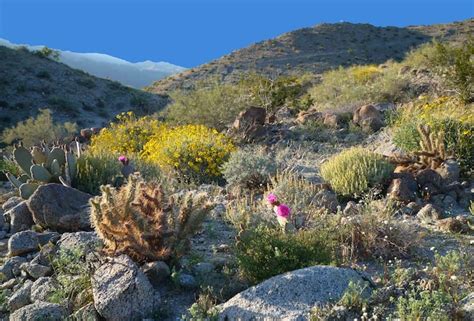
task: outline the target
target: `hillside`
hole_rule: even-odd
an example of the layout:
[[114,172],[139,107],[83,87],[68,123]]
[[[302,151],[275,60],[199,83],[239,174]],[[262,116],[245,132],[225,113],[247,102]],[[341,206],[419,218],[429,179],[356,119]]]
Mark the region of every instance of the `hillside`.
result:
[[155,112],[164,106],[167,100],[162,96],[149,93],[127,87],[113,81],[98,78],[55,61],[32,53],[25,49],[12,49],[0,45],[0,133],[5,128],[36,114],[39,108],[48,108],[52,110],[56,121],[76,121],[81,127],[101,126],[121,111],[134,110],[139,114]]
[[[122,59],[105,54],[97,53],[81,53],[54,49],[58,54],[57,60],[67,65],[72,68],[81,70],[97,77],[118,81],[122,84],[136,88],[140,88],[150,85],[155,81],[185,70],[185,68],[165,62],[160,62],[146,61],[133,63]],[[0,46],[5,46],[14,49],[21,47],[25,47],[32,51],[42,50],[45,46],[35,46],[14,44],[7,40],[0,38]]]
[[297,73],[319,73],[340,66],[347,66],[361,64],[379,64],[391,59],[400,60],[411,49],[434,38],[445,40],[455,41],[474,33],[474,18],[460,22],[456,22],[449,24],[425,26],[410,26],[405,28],[391,27],[378,27],[368,24],[337,23],[333,24],[320,24],[313,27],[305,28],[283,34],[273,39],[263,41],[233,52],[218,59],[156,82],[147,90],[161,93],[178,88],[190,88],[195,81],[211,77],[218,77],[226,81],[238,79],[238,75],[243,72],[253,71],[268,76],[285,75]]

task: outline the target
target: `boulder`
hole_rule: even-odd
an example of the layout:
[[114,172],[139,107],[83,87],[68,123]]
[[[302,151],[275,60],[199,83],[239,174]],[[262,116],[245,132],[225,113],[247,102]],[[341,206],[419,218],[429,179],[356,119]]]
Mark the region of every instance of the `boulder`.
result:
[[19,257],[15,256],[15,257],[8,258],[0,268],[0,272],[4,277],[3,279],[4,281],[12,279],[17,276],[21,275],[21,268],[20,270],[21,265],[27,261],[25,257]]
[[361,206],[360,206],[353,201],[349,201],[346,205],[343,211],[343,215],[346,216],[355,216],[361,213]]
[[[350,281],[355,282],[366,283],[367,281],[361,274],[351,269],[326,266],[313,266],[276,276],[265,281],[238,294],[225,303],[218,307],[220,311],[219,320],[310,320],[310,312],[315,307],[321,307],[339,300],[346,290]],[[363,295],[369,295],[372,287],[368,286]]]
[[21,288],[14,292],[12,296],[9,298],[8,303],[9,311],[12,312],[17,310],[31,303],[30,297],[31,291],[31,289],[33,282],[29,280],[27,280],[21,287]]
[[366,132],[374,132],[378,130],[384,126],[384,123],[382,113],[378,110],[372,105],[365,105],[360,107],[354,112],[353,117],[353,122],[358,125]]
[[336,114],[330,113],[326,113],[325,115],[324,113],[323,124],[325,125],[332,128],[339,128],[341,125],[342,120],[341,116]]
[[23,201],[7,211],[5,215],[10,218],[10,233],[14,234],[18,232],[30,229],[34,224],[33,218],[31,213],[27,205],[26,201]]
[[91,226],[89,216],[89,200],[92,196],[70,187],[65,186],[58,184],[46,184],[39,187],[28,200],[28,206],[32,214],[34,222],[42,227],[61,232],[74,232],[82,230],[90,230]]
[[30,230],[26,231],[19,232],[11,236],[8,242],[8,256],[17,256],[26,254],[31,252],[38,251],[39,247],[58,237],[58,234],[53,232],[38,233]]
[[96,310],[93,303],[90,303],[76,311],[72,316],[72,320],[97,321],[101,320],[99,315]]
[[178,283],[180,287],[190,290],[195,289],[199,286],[198,285],[196,278],[190,274],[183,273],[179,273],[177,280],[177,284]]
[[441,193],[444,187],[444,183],[443,179],[440,174],[435,171],[431,169],[423,169],[416,174],[415,178],[422,194],[429,196]]
[[336,212],[339,205],[336,194],[335,193],[331,191],[326,189],[321,189],[323,190],[318,191],[314,197],[313,204],[318,207],[325,209],[332,213]]
[[42,321],[46,320],[51,321],[62,321],[67,317],[67,313],[66,308],[58,304],[44,302],[40,301],[31,304],[23,307],[19,309],[10,315],[10,321]]
[[52,274],[53,271],[51,266],[47,266],[36,263],[29,262],[31,263],[26,263],[22,264],[21,269],[27,273],[31,278],[36,279],[34,280],[41,278],[39,277],[44,277]]
[[264,126],[266,117],[266,112],[265,108],[257,107],[251,107],[246,110],[241,112],[237,117],[233,124],[233,129],[240,130],[245,129],[248,127],[257,125]]
[[95,307],[100,316],[108,320],[121,321],[140,319],[148,317],[160,307],[160,294],[156,292],[146,276],[134,262],[125,254],[115,258],[111,258],[97,269],[91,279],[93,296]]
[[462,317],[464,321],[470,321],[474,320],[474,292],[472,292],[462,300],[460,302],[460,306],[459,310]]

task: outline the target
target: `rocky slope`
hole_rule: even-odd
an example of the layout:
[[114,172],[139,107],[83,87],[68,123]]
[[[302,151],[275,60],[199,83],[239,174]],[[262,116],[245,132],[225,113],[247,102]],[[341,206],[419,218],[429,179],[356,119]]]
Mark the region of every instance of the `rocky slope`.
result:
[[41,57],[25,49],[11,49],[0,45],[0,132],[5,128],[36,114],[40,108],[48,108],[52,110],[56,121],[74,121],[83,127],[101,126],[121,111],[133,110],[139,113],[152,113],[161,109],[166,103],[167,99],[162,96],[126,87],[116,82],[95,77],[81,71],[73,69],[63,64],[47,58]]
[[233,80],[238,79],[240,73],[252,71],[269,76],[308,73],[319,73],[340,66],[346,66],[360,64],[379,64],[391,59],[400,60],[411,49],[434,38],[452,41],[459,40],[474,32],[474,18],[465,21],[448,24],[425,26],[410,26],[405,28],[391,27],[378,27],[368,24],[337,23],[333,24],[320,24],[313,27],[305,28],[283,34],[273,39],[263,41],[233,52],[218,59],[156,82],[147,89],[152,92],[165,92],[178,88],[190,88],[195,81],[211,77],[216,77],[226,80]]

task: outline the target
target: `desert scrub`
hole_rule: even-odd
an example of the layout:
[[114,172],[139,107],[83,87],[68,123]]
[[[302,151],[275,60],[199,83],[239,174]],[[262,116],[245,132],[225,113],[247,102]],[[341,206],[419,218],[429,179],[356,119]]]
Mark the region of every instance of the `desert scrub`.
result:
[[125,155],[130,156],[139,154],[152,135],[156,135],[163,127],[157,120],[147,117],[138,118],[131,112],[118,114],[115,121],[111,123],[108,127],[101,130],[99,134],[92,137],[89,151],[92,155],[109,154],[117,157],[120,155]]
[[360,197],[365,192],[372,188],[382,184],[388,179],[393,172],[394,167],[380,155],[371,152],[362,148],[353,148],[336,155],[331,158],[321,166],[321,174],[324,180],[329,183],[335,192],[343,196],[349,196]]
[[180,177],[186,181],[203,182],[211,182],[220,179],[222,175],[221,170],[222,165],[226,162],[230,154],[235,148],[231,142],[225,135],[220,133],[213,129],[200,125],[182,125],[184,126],[170,127],[160,131],[151,137],[150,141],[145,145],[142,156],[145,160],[156,164],[163,168],[175,172]]
[[117,177],[121,176],[121,168],[122,166],[116,158],[109,154],[104,154],[92,155],[87,152],[77,161],[77,175],[74,184],[77,189],[88,193],[94,195],[100,194],[100,186],[109,184],[116,185]]
[[226,180],[230,185],[243,187],[251,190],[254,189],[260,189],[266,186],[271,176],[275,175],[277,168],[274,156],[262,147],[258,146],[254,147],[248,147],[232,152],[227,162],[222,167],[222,172]]
[[357,66],[346,68],[341,67],[337,69],[324,73],[322,82],[316,85],[309,90],[311,96],[315,103],[323,109],[341,109],[346,110],[359,105],[368,103],[393,102],[399,102],[407,100],[411,98],[411,94],[403,89],[410,83],[407,77],[399,74],[400,65],[395,63],[389,63],[387,68],[381,69],[373,65],[363,66]]
[[428,125],[433,133],[443,133],[445,147],[448,153],[453,155],[459,162],[464,173],[468,174],[474,166],[474,158],[473,154],[474,146],[474,104],[466,105],[454,97],[443,96],[435,99],[424,97],[415,102],[398,109],[392,116],[391,125],[395,145],[408,152],[415,152],[420,150],[421,133],[417,130],[419,125]]
[[62,124],[54,123],[52,112],[48,109],[40,109],[39,113],[35,118],[31,117],[24,121],[20,122],[15,126],[4,130],[1,135],[1,140],[7,144],[10,144],[17,141],[22,141],[25,147],[30,147],[43,141],[49,144],[58,141],[64,141],[68,138],[72,138],[77,132],[77,125],[74,123],[66,122]]
[[328,236],[321,231],[311,230],[302,230],[295,233],[285,233],[278,229],[262,226],[260,226],[254,229],[246,230],[240,233],[237,242],[235,250],[239,268],[243,276],[253,283],[257,283],[279,274],[306,267],[319,264],[329,264],[333,261],[331,248],[328,244]]
[[170,261],[178,259],[190,249],[190,239],[199,229],[210,208],[205,195],[201,194],[194,195],[190,191],[180,198],[167,196],[162,188],[155,183],[145,183],[138,175],[131,175],[128,179],[128,183],[119,189],[115,189],[108,185],[101,187],[102,194],[91,200],[91,222],[98,235],[104,243],[106,252],[119,255],[126,254],[138,262],[146,262],[159,260]]
[[422,291],[417,289],[413,289],[405,296],[400,297],[395,301],[396,305],[396,314],[399,319],[403,321],[418,320],[434,320],[445,321],[452,320],[449,315],[451,309],[449,300],[446,295],[438,291]]

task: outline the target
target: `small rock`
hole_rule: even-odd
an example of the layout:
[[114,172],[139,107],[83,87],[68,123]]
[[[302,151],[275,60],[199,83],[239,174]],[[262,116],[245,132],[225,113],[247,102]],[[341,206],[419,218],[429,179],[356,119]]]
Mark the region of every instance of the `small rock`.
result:
[[38,301],[32,304],[23,307],[19,309],[10,315],[10,321],[42,321],[46,320],[51,321],[62,321],[67,317],[67,313],[66,308],[58,304],[56,304]]
[[65,251],[69,251],[74,250],[79,248],[84,249],[85,253],[94,252],[102,243],[98,236],[97,236],[96,232],[77,232],[73,233],[66,233],[62,234],[57,244],[60,250]]
[[31,300],[32,302],[41,301],[46,301],[49,299],[50,295],[56,291],[57,287],[57,286],[54,280],[50,277],[39,277],[33,284],[31,288]]
[[14,196],[10,198],[2,205],[2,208],[5,213],[6,212],[24,201],[21,197]]
[[474,320],[474,292],[471,292],[468,296],[461,300],[460,305],[459,311],[460,311],[464,321],[470,321]]
[[184,273],[180,273],[178,277],[178,285],[185,289],[194,289],[198,287],[197,281],[196,280],[192,275]]
[[152,285],[156,287],[157,286],[167,279],[170,275],[171,274],[169,266],[164,262],[162,261],[157,261],[153,262],[150,262],[143,265],[142,268],[143,271],[148,278],[152,284]]
[[22,286],[19,290],[15,291],[8,301],[8,303],[9,311],[12,312],[17,310],[31,303],[30,297],[32,284],[34,283],[29,280],[27,280]]
[[22,269],[30,276],[35,280],[41,278],[39,277],[43,277],[51,275],[53,271],[51,267],[50,266],[46,266],[35,263],[26,263],[22,265]]
[[427,204],[417,213],[417,217],[421,220],[427,223],[431,223],[435,221],[440,220],[442,217],[441,211],[437,208],[431,204]]
[[215,205],[211,212],[211,216],[216,217],[222,217],[224,216],[226,212],[226,208],[224,204],[220,203]]
[[443,178],[435,171],[431,169],[423,169],[416,174],[415,179],[420,187],[420,191],[425,195],[429,196],[434,195],[439,193],[443,190],[444,184]]
[[398,201],[407,203],[415,200],[418,189],[417,184],[413,176],[409,173],[397,173],[395,178],[392,181],[388,189],[388,193],[390,198]]
[[445,161],[436,169],[436,171],[444,180],[446,184],[450,184],[454,182],[459,181],[460,170],[460,166],[458,162],[457,161],[452,159],[449,159]]
[[99,315],[95,308],[93,303],[90,303],[85,306],[81,308],[72,315],[74,317],[71,319],[75,320],[94,321],[99,321],[101,320]]
[[11,257],[6,260],[4,264],[0,268],[0,272],[4,277],[4,279],[8,280],[12,279],[16,276],[19,276],[21,272],[20,267],[21,265],[27,261],[26,258],[20,257]]
[[21,231],[29,230],[34,224],[31,212],[30,211],[25,200],[14,207],[4,214],[10,217],[10,233],[14,234]]
[[341,120],[342,122],[341,116],[331,113],[327,113],[324,115],[323,124],[325,125],[332,128],[339,128],[341,125]]
[[326,189],[321,189],[323,190],[318,191],[314,197],[314,198],[313,202],[315,206],[326,209],[327,210],[332,213],[336,212],[339,205],[336,194],[335,193],[331,191]]
[[323,114],[315,109],[310,109],[306,111],[300,111],[297,116],[296,121],[301,124],[304,124],[310,121],[322,121],[323,119]]
[[353,201],[349,201],[346,205],[343,211],[344,216],[355,216],[359,214],[360,213],[360,209],[358,205],[354,202]]
[[365,105],[360,107],[354,112],[353,117],[353,122],[361,127],[364,132],[374,132],[378,130],[384,126],[383,115],[372,105]]
[[441,230],[445,232],[458,233],[468,233],[470,230],[469,225],[461,220],[457,218],[451,217],[448,218],[439,220],[437,223],[437,225],[440,229]]
[[11,236],[8,243],[9,256],[17,256],[27,254],[38,250],[40,245],[43,245],[54,239],[59,237],[58,233],[51,232],[37,233],[30,230],[19,232]]
[[132,260],[126,254],[110,259],[97,269],[91,279],[92,283],[92,289],[95,307],[100,316],[108,320],[121,321],[126,321],[136,319],[140,319],[148,317],[160,307],[160,297],[158,292],[156,292],[146,276]]
[[1,284],[0,287],[1,290],[10,289],[14,288],[17,284],[17,279],[13,278]]

